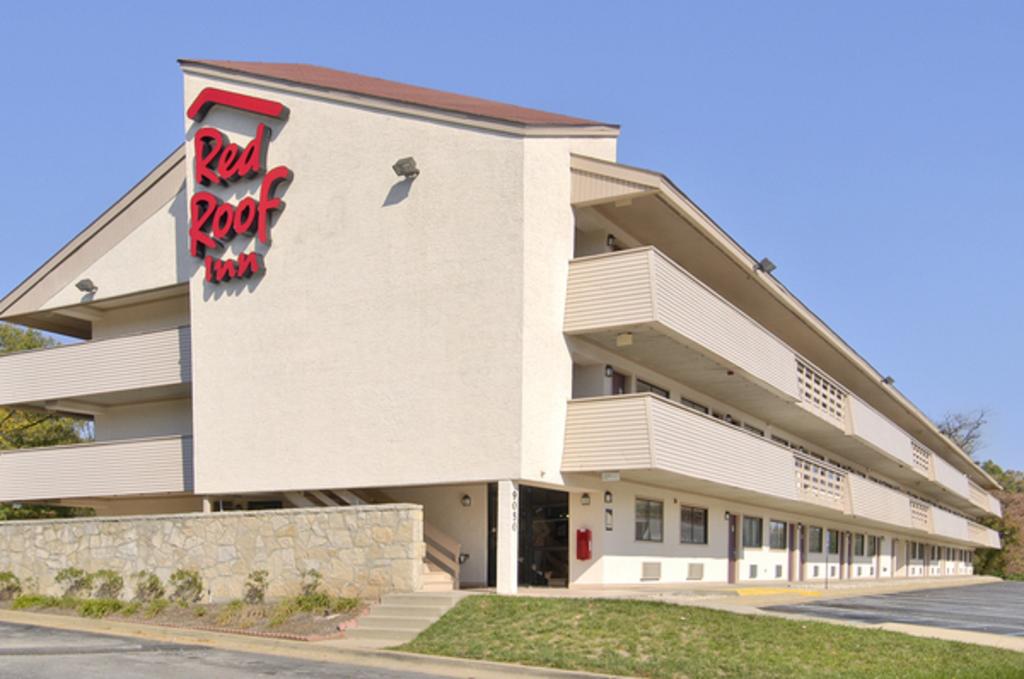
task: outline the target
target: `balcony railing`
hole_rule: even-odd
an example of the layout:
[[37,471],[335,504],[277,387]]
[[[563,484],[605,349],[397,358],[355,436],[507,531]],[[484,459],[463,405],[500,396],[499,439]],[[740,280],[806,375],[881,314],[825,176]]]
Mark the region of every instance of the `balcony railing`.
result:
[[191,355],[190,328],[177,328],[0,356],[0,405],[39,403],[106,394],[185,384],[191,382]]
[[[966,475],[912,439],[905,431],[797,353],[746,314],[653,247],[645,247],[575,259],[570,264],[564,330],[569,335],[582,336],[642,364],[649,365],[724,402],[739,400],[750,413],[774,422],[809,441],[816,441],[905,483],[915,483],[922,477],[939,484],[932,490],[942,496],[940,486],[955,495],[939,499],[964,511],[999,511],[990,496],[984,503],[970,497]],[[632,334],[622,343],[618,342],[623,332]]]
[[[838,468],[760,436],[654,394],[645,393],[571,400],[568,404],[563,473],[616,471],[640,483],[656,477],[658,483],[675,482],[681,488],[694,488],[711,495],[737,497],[736,493],[755,494],[772,504],[808,503],[844,514],[906,530],[926,533],[958,541],[975,541],[967,529],[967,519],[918,500],[885,485]],[[986,533],[983,546],[992,542]]]
[[7,502],[86,497],[136,495],[167,493],[187,493],[193,491],[193,457],[191,436],[160,437],[92,443],[48,448],[34,448],[0,451],[0,501]]

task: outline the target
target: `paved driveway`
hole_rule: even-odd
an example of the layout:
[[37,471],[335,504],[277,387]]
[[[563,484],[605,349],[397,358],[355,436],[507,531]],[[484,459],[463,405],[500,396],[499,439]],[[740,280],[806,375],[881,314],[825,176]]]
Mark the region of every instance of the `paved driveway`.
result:
[[48,679],[58,677],[73,677],[77,679],[93,679],[209,677],[228,679],[274,676],[311,678],[392,679],[405,678],[436,679],[436,675],[429,675],[349,665],[217,650],[203,647],[160,643],[32,626],[0,623],[0,679]]
[[1024,582],[1001,582],[997,583],[948,588],[920,590],[900,593],[817,601],[802,604],[766,607],[765,610],[786,612],[818,617],[849,620],[870,623],[901,623],[1020,637],[1024,637]]

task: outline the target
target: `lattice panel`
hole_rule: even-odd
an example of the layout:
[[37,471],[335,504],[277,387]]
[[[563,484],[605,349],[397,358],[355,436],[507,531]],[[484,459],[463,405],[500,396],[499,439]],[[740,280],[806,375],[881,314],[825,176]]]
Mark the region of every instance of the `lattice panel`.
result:
[[845,486],[845,475],[831,468],[818,464],[811,460],[800,457],[794,457],[796,482],[798,492],[805,496],[823,502],[833,504],[842,504],[844,500]]
[[927,475],[930,475],[932,463],[932,455],[931,451],[917,443],[916,441],[912,441],[912,459],[913,463],[916,467]]
[[812,407],[823,415],[840,423],[844,423],[844,416],[846,393],[830,380],[808,365],[798,360],[797,365],[797,378],[798,388],[802,401],[807,405]]
[[910,500],[911,519],[913,524],[927,528],[930,524],[930,511],[928,505],[914,500]]

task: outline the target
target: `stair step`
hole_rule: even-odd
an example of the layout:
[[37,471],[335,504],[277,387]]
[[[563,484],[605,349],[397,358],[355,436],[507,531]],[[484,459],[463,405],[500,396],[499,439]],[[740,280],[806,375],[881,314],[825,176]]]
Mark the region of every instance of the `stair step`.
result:
[[371,614],[387,617],[438,618],[448,610],[448,606],[418,606],[398,604],[377,604],[371,608]]
[[452,583],[452,579],[449,574],[441,572],[429,572],[422,575],[421,582],[441,582]]
[[420,631],[427,628],[441,616],[436,616],[427,618],[415,617],[402,617],[378,616],[375,611],[360,619],[358,623],[358,628],[367,629],[406,629]]
[[424,583],[421,587],[420,591],[422,592],[437,593],[454,591],[454,587],[449,583]]
[[419,630],[401,629],[371,629],[356,627],[345,630],[345,637],[351,639],[374,640],[382,640],[398,642],[403,642],[411,640],[419,634]]
[[388,605],[419,606],[434,606],[448,608],[454,605],[458,600],[462,598],[462,595],[452,592],[428,593],[421,592],[417,593],[387,594],[382,597],[381,603]]

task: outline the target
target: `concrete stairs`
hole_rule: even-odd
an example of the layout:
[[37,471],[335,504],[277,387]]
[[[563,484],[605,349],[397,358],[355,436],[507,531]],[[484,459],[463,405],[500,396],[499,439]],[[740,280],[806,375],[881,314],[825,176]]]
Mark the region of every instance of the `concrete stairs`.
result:
[[467,594],[450,590],[446,592],[422,592],[385,595],[379,603],[371,607],[370,611],[359,618],[356,626],[345,630],[345,642],[355,647],[375,648],[396,646],[411,640],[437,620]]
[[421,592],[453,592],[455,588],[451,574],[442,570],[433,564],[424,562],[423,567],[423,573],[421,581]]

